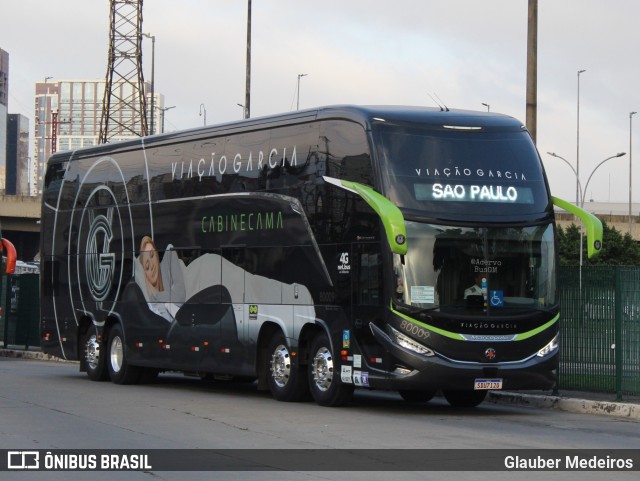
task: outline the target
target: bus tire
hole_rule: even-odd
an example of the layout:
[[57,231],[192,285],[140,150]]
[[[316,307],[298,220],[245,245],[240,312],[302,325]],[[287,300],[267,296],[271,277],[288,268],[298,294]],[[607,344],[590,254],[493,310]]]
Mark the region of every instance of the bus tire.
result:
[[444,390],[443,394],[445,398],[452,407],[475,407],[482,403],[486,397],[488,391],[484,390],[474,391],[476,390]]
[[120,324],[114,324],[109,331],[107,357],[107,368],[109,376],[112,382],[118,384],[135,384],[140,380],[141,368],[129,365],[126,358],[126,352],[122,328]]
[[342,383],[338,367],[338,363],[334,362],[334,357],[329,339],[325,332],[320,332],[313,340],[310,347],[310,356],[308,368],[309,372],[308,376],[310,389],[313,398],[319,405],[332,407],[344,405],[351,399],[354,389],[354,385]]
[[282,333],[277,333],[272,337],[267,350],[267,359],[265,364],[267,369],[267,380],[269,389],[273,397],[278,401],[293,402],[301,401],[307,396],[308,392],[307,373],[305,369],[300,369],[298,363],[293,362],[289,347]]
[[96,326],[92,323],[88,329],[84,337],[83,354],[86,364],[86,371],[89,378],[94,381],[105,381],[109,379],[109,377],[106,366],[106,351],[104,348],[104,343],[99,337]]
[[406,402],[415,403],[421,403],[430,401],[436,394],[436,390],[398,390],[400,395]]

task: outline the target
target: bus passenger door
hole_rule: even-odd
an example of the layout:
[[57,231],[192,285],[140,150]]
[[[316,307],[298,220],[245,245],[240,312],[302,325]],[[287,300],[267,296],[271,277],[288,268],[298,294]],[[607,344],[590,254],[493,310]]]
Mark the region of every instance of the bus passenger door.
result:
[[[355,336],[365,361],[373,367],[382,368],[385,361],[385,357],[380,345],[374,339],[368,323],[372,322],[381,328],[384,317],[383,278],[382,256],[379,242],[352,243],[352,304],[351,321],[352,331],[351,336]],[[352,352],[355,346],[351,346]]]

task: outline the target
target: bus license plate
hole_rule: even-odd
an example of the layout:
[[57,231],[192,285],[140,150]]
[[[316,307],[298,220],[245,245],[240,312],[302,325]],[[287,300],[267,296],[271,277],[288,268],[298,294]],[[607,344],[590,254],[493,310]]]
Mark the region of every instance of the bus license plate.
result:
[[474,390],[502,390],[503,381],[502,379],[476,379],[475,381]]

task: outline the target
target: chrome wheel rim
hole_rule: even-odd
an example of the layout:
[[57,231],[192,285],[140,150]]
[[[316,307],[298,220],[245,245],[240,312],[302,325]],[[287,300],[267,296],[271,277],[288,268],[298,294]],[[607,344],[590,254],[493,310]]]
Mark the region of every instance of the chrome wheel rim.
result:
[[85,347],[85,359],[89,368],[93,370],[97,369],[99,363],[100,355],[100,343],[99,343],[96,335],[92,334],[87,340]]
[[272,378],[278,388],[281,388],[285,387],[290,377],[291,371],[291,361],[289,352],[286,346],[281,344],[277,346],[272,355],[270,369]]
[[123,361],[123,344],[121,338],[117,335],[113,340],[111,344],[110,355],[110,361],[112,370],[114,373],[118,373],[121,370]]
[[329,389],[333,380],[334,366],[331,352],[325,347],[321,347],[317,352],[312,363],[312,374],[314,383],[317,389],[323,392]]

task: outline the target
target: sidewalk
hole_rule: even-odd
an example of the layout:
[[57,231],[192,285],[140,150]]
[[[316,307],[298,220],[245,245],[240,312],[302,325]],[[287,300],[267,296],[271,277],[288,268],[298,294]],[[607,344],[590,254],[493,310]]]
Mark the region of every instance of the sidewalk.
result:
[[640,398],[629,396],[621,401],[615,401],[615,393],[603,393],[568,391],[561,391],[559,395],[541,392],[514,392],[490,391],[486,401],[498,404],[523,406],[532,408],[553,409],[575,413],[605,415],[622,418],[640,420]]
[[[536,391],[528,392],[490,391],[485,402],[506,405],[514,405],[542,409],[553,409],[575,413],[603,415],[636,420],[640,420],[640,397],[629,396],[622,401],[615,401],[615,393],[603,393],[568,391],[561,391],[559,395],[553,395],[549,392]],[[50,361],[75,363],[78,361],[67,361],[41,352],[39,348],[33,347],[28,350],[24,350],[19,347],[9,346],[5,348],[0,348],[0,357],[8,357]]]

